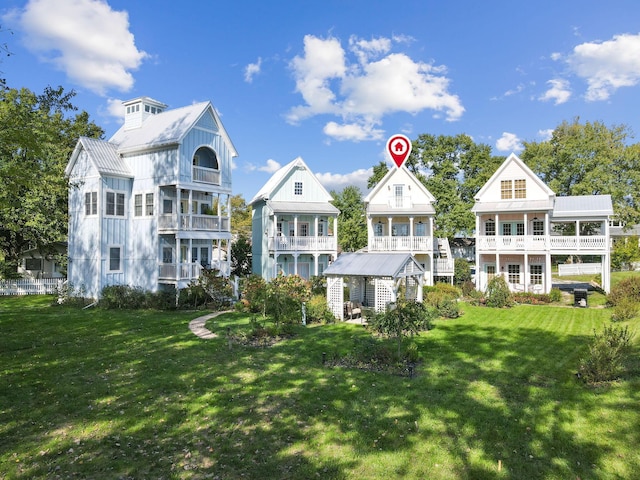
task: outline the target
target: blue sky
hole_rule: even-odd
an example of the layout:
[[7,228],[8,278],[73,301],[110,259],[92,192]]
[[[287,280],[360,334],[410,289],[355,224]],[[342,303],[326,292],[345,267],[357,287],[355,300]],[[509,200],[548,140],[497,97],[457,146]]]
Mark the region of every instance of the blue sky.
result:
[[277,168],[301,156],[329,191],[356,184],[364,192],[372,166],[385,159],[386,138],[399,132],[413,139],[422,133],[452,135],[463,133],[492,147],[494,156],[521,151],[521,141],[543,141],[562,120],[600,121],[609,126],[624,124],[638,133],[640,116],[640,1],[599,0],[477,1],[274,0],[196,1],[3,0],[0,6],[0,43],[7,43],[12,55],[3,59],[0,68],[10,87],[26,87],[40,93],[48,84],[76,90],[75,104],[106,130],[108,139],[118,128],[122,118],[121,101],[148,95],[174,108],[210,99],[239,153],[233,173],[233,190],[249,201]]

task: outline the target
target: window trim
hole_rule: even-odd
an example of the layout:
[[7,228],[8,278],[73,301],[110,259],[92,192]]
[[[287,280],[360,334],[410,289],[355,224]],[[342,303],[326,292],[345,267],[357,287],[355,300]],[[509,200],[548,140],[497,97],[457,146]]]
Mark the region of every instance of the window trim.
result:
[[302,196],[303,194],[303,182],[301,181],[295,181],[294,184],[294,195],[297,196]]
[[[124,249],[123,245],[117,244],[108,245],[107,249],[108,253],[108,257],[107,262],[108,260],[107,271],[109,273],[121,273],[124,271],[123,266],[123,253]],[[118,269],[112,269],[112,263],[114,259],[112,256],[112,251],[118,249]]]
[[[115,217],[126,218],[127,211],[126,207],[127,197],[125,192],[116,190],[106,190],[105,193],[105,217]],[[109,197],[113,194],[113,212],[110,213],[110,206]],[[120,208],[122,212],[120,215]]]
[[[85,216],[92,216],[97,215],[98,211],[98,191],[89,191],[85,192],[84,199],[84,210]],[[87,206],[89,209],[89,213],[87,213]],[[89,202],[86,202],[88,198]]]

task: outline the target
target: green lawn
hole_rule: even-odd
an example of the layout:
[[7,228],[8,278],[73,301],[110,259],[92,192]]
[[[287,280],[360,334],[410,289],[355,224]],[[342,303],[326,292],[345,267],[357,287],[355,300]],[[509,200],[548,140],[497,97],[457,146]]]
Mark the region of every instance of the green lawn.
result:
[[322,365],[322,355],[346,354],[356,337],[368,335],[364,327],[347,324],[300,327],[297,336],[267,348],[228,346],[225,331],[246,328],[248,317],[234,313],[210,321],[207,326],[221,337],[203,341],[189,332],[188,323],[197,313],[153,312],[120,312],[50,307],[48,297],[0,298],[0,478],[183,479],[314,479],[380,478],[439,479],[636,479],[640,470],[640,320],[624,323],[637,333],[631,373],[619,382],[598,388],[586,388],[573,376],[591,334],[610,319],[609,309],[525,306],[504,310],[465,306],[461,319],[437,321],[435,329],[416,338],[423,360],[414,379]]

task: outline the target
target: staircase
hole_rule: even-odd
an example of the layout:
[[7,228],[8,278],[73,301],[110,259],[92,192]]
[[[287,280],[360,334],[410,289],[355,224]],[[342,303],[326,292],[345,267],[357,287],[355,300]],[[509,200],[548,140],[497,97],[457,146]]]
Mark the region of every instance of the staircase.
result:
[[450,244],[449,243],[448,238],[438,238],[434,250],[434,276],[445,277],[454,277],[454,261],[451,254]]

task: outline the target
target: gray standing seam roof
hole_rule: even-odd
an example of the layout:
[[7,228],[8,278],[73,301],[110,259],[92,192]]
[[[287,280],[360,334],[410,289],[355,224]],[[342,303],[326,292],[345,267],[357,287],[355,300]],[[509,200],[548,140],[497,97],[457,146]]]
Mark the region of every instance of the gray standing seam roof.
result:
[[[324,270],[323,275],[347,276],[394,277],[394,279],[410,259],[414,258],[410,254],[398,253],[358,253],[343,253],[330,265]],[[417,267],[422,270],[418,263]]]
[[552,217],[589,217],[609,215],[613,215],[612,199],[610,195],[582,195],[578,196],[570,196],[556,197]]
[[117,152],[115,145],[103,140],[86,137],[82,137],[80,141],[89,156],[95,165],[100,174],[123,176],[128,177],[134,176],[126,163]]

